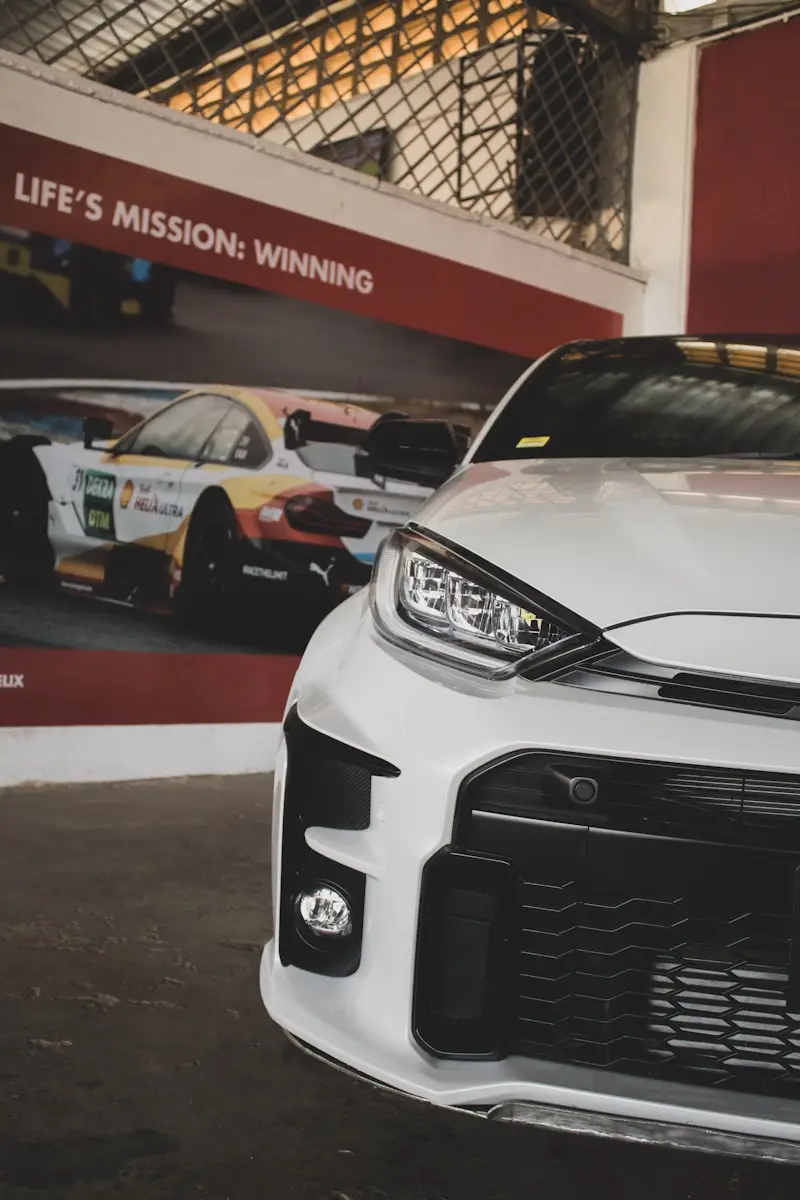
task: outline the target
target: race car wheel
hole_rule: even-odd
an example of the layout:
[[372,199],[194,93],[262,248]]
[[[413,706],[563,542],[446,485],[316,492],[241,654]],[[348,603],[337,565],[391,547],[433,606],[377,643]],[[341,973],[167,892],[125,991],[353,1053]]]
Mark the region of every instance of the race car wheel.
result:
[[237,526],[234,513],[228,501],[222,496],[213,496],[198,505],[188,530],[180,589],[176,598],[177,613],[193,626],[205,629],[215,628],[227,615],[235,580],[235,556],[237,537]]
[[19,586],[41,586],[51,581],[54,565],[54,556],[48,533],[48,522],[50,494],[43,471],[33,452],[34,445],[49,444],[45,438],[19,437],[3,445],[0,451],[0,475],[2,479],[0,490],[0,569],[6,582]]

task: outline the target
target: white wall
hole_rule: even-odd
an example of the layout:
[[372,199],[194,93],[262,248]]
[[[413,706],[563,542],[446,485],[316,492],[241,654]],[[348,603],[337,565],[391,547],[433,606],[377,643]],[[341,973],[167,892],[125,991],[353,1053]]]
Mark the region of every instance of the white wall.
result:
[[631,264],[648,278],[639,332],[651,334],[684,332],[686,324],[691,243],[691,216],[699,46],[690,42],[665,51],[641,67],[634,158],[631,241]]
[[0,788],[35,783],[109,782],[141,778],[168,778],[225,774],[248,774],[266,772],[273,770],[279,735],[279,725],[253,724],[151,726],[12,728],[0,729]]

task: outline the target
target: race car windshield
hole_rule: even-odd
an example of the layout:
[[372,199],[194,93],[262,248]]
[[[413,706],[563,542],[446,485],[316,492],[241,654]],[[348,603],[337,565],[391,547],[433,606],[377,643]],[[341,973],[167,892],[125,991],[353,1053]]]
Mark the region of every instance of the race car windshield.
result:
[[526,379],[477,448],[473,461],[494,461],[518,458],[796,456],[800,459],[800,349],[763,344],[749,345],[665,339],[641,346],[608,343],[584,349],[571,349],[545,362]]
[[313,471],[350,476],[357,476],[357,446],[332,442],[309,443],[297,448],[296,452],[304,465]]

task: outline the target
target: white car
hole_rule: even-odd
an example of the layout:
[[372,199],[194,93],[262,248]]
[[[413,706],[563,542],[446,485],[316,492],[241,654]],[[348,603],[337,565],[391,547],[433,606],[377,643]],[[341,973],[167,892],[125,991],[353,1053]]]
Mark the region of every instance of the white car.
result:
[[[500,404],[451,478],[383,548],[369,589],[327,617],[310,643],[291,691],[275,778],[273,873],[276,935],[263,954],[260,985],[268,1012],[303,1048],[350,1071],[428,1102],[555,1128],[800,1162],[800,340],[682,338],[571,344],[533,365]],[[447,460],[447,438],[433,427],[384,424],[386,471]]]

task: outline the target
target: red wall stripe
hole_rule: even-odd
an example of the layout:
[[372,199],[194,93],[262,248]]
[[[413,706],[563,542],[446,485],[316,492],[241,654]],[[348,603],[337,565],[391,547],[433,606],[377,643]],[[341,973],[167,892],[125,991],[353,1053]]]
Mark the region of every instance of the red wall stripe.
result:
[[[233,654],[147,653],[138,652],[0,648],[0,726],[129,725],[258,722],[280,722],[286,699],[299,660],[294,656]],[[24,686],[13,686],[20,675]]]
[[780,22],[709,45],[702,52],[699,83],[688,328],[690,332],[796,332],[800,325],[800,157],[797,152],[800,111],[798,64],[800,60],[800,19]]
[[[428,332],[532,358],[570,338],[617,336],[622,330],[622,315],[574,299],[217,189],[0,124],[0,222],[165,263]],[[240,245],[234,257],[155,239],[111,223],[119,200],[236,233]],[[370,295],[258,264],[252,247],[255,239],[368,270],[375,281]],[[71,213],[59,211],[56,198],[45,208],[15,199],[15,180],[20,171],[24,177],[22,195],[31,195],[30,180],[34,177],[66,185],[84,194]],[[91,193],[103,196],[101,220],[86,219],[86,196]]]

